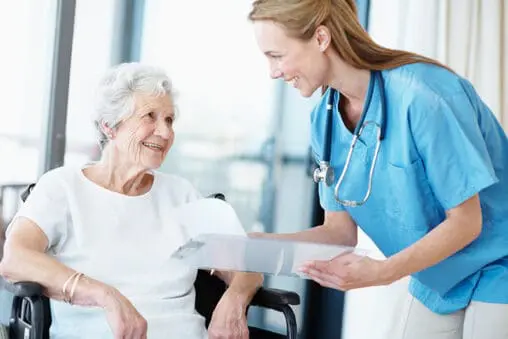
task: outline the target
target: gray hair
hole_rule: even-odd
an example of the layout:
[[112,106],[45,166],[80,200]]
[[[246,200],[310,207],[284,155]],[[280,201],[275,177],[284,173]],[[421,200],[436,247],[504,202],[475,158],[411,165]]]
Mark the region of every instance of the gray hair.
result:
[[103,131],[102,124],[106,124],[109,128],[115,128],[120,122],[133,114],[135,109],[134,93],[144,93],[156,96],[168,95],[172,97],[174,96],[171,80],[162,69],[134,62],[131,63],[123,63],[115,66],[108,70],[100,82],[96,94],[95,110],[93,121],[97,131],[99,144],[102,149],[109,140],[107,136]]

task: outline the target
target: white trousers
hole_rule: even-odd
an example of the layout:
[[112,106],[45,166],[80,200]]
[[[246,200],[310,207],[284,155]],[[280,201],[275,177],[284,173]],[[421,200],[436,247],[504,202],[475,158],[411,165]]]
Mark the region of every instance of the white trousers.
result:
[[422,304],[415,298],[408,294],[407,299],[395,324],[394,333],[394,339],[491,339],[508,339],[508,304],[497,304],[478,302],[473,301],[467,308],[451,314],[443,315],[437,314],[431,311]]

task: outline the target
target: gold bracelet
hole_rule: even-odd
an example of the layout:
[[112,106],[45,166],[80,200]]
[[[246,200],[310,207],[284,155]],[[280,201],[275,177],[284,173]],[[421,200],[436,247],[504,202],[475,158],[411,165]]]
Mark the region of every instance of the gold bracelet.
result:
[[74,296],[74,294],[77,284],[79,280],[83,275],[83,273],[79,273],[75,276],[74,281],[69,295],[68,302],[70,304],[72,304],[72,300]]
[[67,286],[74,277],[79,274],[78,272],[74,272],[65,282],[62,289],[63,299],[65,302],[69,302],[67,296]]

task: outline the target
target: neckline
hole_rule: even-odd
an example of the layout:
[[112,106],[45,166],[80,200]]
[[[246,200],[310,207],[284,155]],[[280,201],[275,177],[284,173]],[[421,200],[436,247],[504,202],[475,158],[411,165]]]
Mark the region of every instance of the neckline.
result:
[[138,195],[129,195],[120,193],[106,188],[98,184],[92,180],[87,177],[84,173],[85,169],[94,165],[94,163],[89,163],[82,166],[78,167],[79,173],[79,177],[90,186],[97,190],[116,196],[121,197],[125,199],[142,199],[150,196],[154,188],[157,183],[158,177],[155,171],[151,171],[151,170],[146,173],[152,175],[153,179],[152,185],[151,185],[150,189],[142,194]]
[[335,95],[336,95],[334,108],[336,111],[337,117],[341,125],[342,129],[346,131],[349,137],[353,138],[355,134],[358,133],[360,127],[363,123],[369,110],[370,110],[375,89],[374,87],[376,83],[376,71],[371,71],[370,76],[368,88],[364,98],[364,103],[362,111],[360,118],[352,131],[347,127],[340,110],[340,103],[341,95],[339,91],[336,91]]

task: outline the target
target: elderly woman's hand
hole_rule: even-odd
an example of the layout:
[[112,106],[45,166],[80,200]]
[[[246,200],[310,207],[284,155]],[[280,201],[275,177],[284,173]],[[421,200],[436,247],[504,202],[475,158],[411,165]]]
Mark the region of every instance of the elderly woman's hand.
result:
[[213,313],[211,321],[208,330],[209,339],[249,339],[249,334],[246,316],[247,307],[248,305],[243,298],[238,295],[233,291],[227,290],[217,305]]
[[106,312],[107,320],[109,325],[112,330],[115,339],[147,339],[147,322],[135,308],[130,301],[117,290],[109,287],[104,300],[104,308]]

